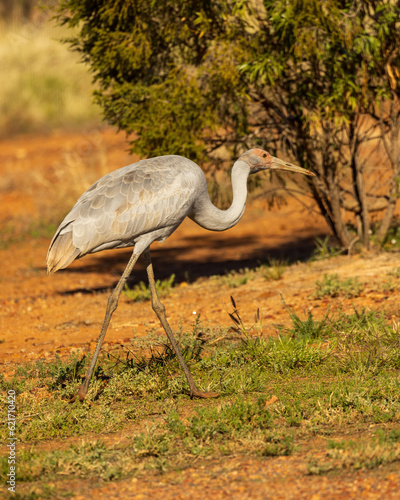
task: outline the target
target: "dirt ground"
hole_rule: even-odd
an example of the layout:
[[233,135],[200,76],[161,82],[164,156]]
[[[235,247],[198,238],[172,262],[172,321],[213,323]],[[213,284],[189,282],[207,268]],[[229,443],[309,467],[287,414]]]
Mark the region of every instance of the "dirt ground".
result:
[[[326,224],[318,214],[293,200],[279,209],[267,210],[265,203],[258,201],[249,204],[242,220],[237,226],[223,233],[210,233],[187,220],[163,245],[153,244],[153,256],[156,278],[166,278],[175,272],[177,285],[164,301],[171,326],[190,326],[199,313],[204,324],[230,326],[230,295],[234,296],[244,322],[251,325],[258,307],[263,317],[263,330],[266,335],[276,333],[275,323],[289,323],[289,315],[282,305],[282,299],[301,316],[311,309],[316,317],[322,317],[330,306],[331,310],[342,307],[345,311],[363,307],[385,311],[394,321],[399,322],[400,291],[386,291],[383,285],[389,281],[388,272],[400,266],[400,253],[341,256],[310,263],[306,262],[315,247],[314,240],[327,234]],[[45,260],[50,238],[30,238],[2,245],[0,249],[0,367],[5,374],[10,373],[15,363],[68,355],[73,351],[93,349],[101,326],[109,290],[115,285],[129,258],[129,250],[111,251],[88,256],[50,277],[46,275]],[[184,471],[172,471],[160,476],[151,472],[144,478],[103,485],[89,483],[79,484],[79,493],[74,498],[194,498],[309,499],[330,498],[399,498],[400,472],[398,467],[348,473],[338,476],[311,477],[306,474],[300,453],[292,457],[260,458],[231,457],[218,461],[200,461]],[[27,219],[34,219],[57,210],[57,200],[65,201],[61,190],[69,184],[68,158],[75,158],[74,168],[84,161],[88,165],[100,158],[102,173],[132,162],[123,136],[109,129],[98,129],[84,134],[56,134],[45,137],[22,137],[0,143],[0,190],[1,196],[0,227],[17,232]],[[151,329],[163,335],[149,303],[137,304],[122,296],[105,341],[105,349],[119,344],[130,343]],[[258,278],[237,288],[231,288],[203,278],[230,270],[254,266],[270,257],[294,262],[278,282]],[[357,277],[365,286],[361,296],[353,299],[314,299],[315,283],[325,273],[338,273],[340,277]],[[145,279],[143,263],[139,262],[130,283]]]

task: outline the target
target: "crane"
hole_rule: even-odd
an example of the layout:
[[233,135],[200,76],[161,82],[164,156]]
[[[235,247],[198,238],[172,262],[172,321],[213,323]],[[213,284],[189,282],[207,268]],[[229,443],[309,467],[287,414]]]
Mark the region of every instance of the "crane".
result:
[[198,389],[181,353],[165,314],[165,308],[158,297],[150,253],[150,245],[155,241],[163,242],[176,230],[187,216],[203,228],[214,231],[223,231],[232,227],[239,221],[244,212],[247,193],[247,179],[249,175],[264,170],[284,170],[314,176],[312,172],[272,156],[268,152],[257,148],[244,152],[233,165],[231,175],[233,198],[231,206],[226,210],[221,210],[214,206],[209,197],[205,175],[198,165],[185,157],[174,155],[163,156],[142,160],[111,172],[98,180],[78,199],[75,205],[59,226],[51,242],[47,255],[48,275],[66,267],[75,260],[87,254],[109,249],[134,247],[129,261],[120,279],[109,297],[103,324],[85,379],[77,395],[81,402],[85,399],[93,372],[112,316],[117,307],[120,294],[140,255],[145,255],[152,306],[172,346],[189,385],[191,397],[218,397],[217,393],[203,392]]

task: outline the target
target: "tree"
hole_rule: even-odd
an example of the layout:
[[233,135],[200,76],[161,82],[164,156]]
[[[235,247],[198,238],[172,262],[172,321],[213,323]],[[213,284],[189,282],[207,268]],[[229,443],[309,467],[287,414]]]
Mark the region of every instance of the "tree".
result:
[[105,118],[130,134],[136,132],[137,138],[132,143],[133,150],[145,156],[178,152],[198,161],[222,158],[221,152],[227,148],[236,156],[241,149],[258,146],[291,154],[301,166],[313,169],[317,175],[310,188],[321,212],[341,245],[348,249],[357,242],[368,248],[372,236],[383,242],[393,221],[400,183],[400,115],[399,96],[400,40],[399,3],[388,0],[321,1],[317,0],[167,0],[163,2],[139,0],[62,0],[58,11],[59,21],[79,30],[68,41],[90,66],[98,86],[95,97],[104,109]]

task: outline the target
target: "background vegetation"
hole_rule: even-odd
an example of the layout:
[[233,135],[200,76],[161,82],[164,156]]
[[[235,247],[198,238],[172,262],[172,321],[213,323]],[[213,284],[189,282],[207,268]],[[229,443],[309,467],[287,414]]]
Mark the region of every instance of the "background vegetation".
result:
[[98,88],[95,94],[107,120],[129,133],[138,133],[131,148],[142,155],[156,155],[177,152],[194,159],[215,163],[256,145],[292,156],[301,166],[315,170],[317,177],[309,186],[320,210],[340,244],[350,250],[356,243],[368,248],[371,238],[383,244],[393,223],[400,182],[400,109],[399,105],[400,29],[398,3],[386,0],[325,1],[244,0],[195,1],[171,0],[161,3],[138,0],[100,1],[62,0],[58,9],[59,22],[78,30],[68,41],[89,65]]
[[0,62],[3,74],[0,84],[0,134],[2,138],[23,133],[39,133],[57,130],[82,129],[90,127],[100,122],[100,108],[93,103],[93,87],[88,69],[85,65],[79,63],[79,56],[60,43],[60,39],[65,35],[67,29],[56,26],[52,21],[49,8],[42,10],[34,9],[32,4],[29,8],[29,17],[25,17],[22,2],[11,2],[13,8],[3,1],[0,5],[2,14],[0,38]]

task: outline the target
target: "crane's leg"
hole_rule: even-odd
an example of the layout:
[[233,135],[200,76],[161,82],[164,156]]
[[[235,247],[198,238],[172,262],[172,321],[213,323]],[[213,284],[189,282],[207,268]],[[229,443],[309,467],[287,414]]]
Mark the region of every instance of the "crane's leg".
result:
[[[100,351],[104,339],[113,313],[116,309],[118,304],[118,300],[122,290],[136,263],[140,255],[133,253],[120,279],[108,300],[104,321],[102,327],[92,359],[85,379],[79,390],[78,395],[80,401],[84,400],[88,390],[89,385]],[[70,401],[72,402],[77,398],[75,397]]]
[[219,393],[203,392],[198,389],[180,351],[165,314],[165,307],[161,302],[158,296],[156,289],[153,269],[149,247],[144,251],[146,259],[146,268],[149,281],[149,285],[151,293],[152,303],[152,307],[159,319],[171,344],[176,355],[190,387],[190,397],[211,398],[218,397]]

